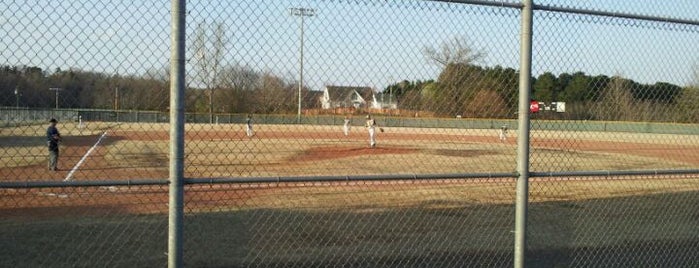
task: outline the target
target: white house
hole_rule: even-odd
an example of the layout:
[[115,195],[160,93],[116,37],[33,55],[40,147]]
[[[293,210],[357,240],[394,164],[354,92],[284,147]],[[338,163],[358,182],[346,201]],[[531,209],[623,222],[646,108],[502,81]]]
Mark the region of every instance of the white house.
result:
[[368,87],[358,87],[336,86],[325,86],[321,100],[321,105],[323,109],[344,108],[348,108],[352,107],[357,108],[373,108],[375,101],[375,94],[372,88]]

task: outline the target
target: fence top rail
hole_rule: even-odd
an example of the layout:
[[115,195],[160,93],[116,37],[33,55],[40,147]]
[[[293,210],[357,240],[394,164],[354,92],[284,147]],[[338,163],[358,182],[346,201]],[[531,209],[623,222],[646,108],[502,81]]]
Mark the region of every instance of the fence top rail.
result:
[[521,9],[525,6],[521,3],[517,3],[505,1],[499,1],[477,0],[433,0],[431,1],[437,2],[454,3],[463,4],[467,4],[485,6],[495,7],[514,8]]
[[[587,9],[565,7],[546,5],[542,5],[534,4],[532,7],[533,10],[548,11],[555,12],[597,16],[622,18],[658,22],[692,25],[699,26],[699,20],[695,20],[675,18],[627,13],[622,12],[606,11]],[[435,2],[455,3],[494,7],[511,8],[521,9],[525,6],[521,3],[501,1],[475,0],[432,0]]]
[[[380,175],[316,176],[290,176],[268,177],[233,177],[199,178],[185,178],[183,183],[187,185],[200,184],[231,184],[254,183],[295,183],[312,182],[373,181],[421,180],[465,179],[504,178],[516,178],[518,174],[512,173],[464,173],[462,174],[414,174]],[[140,180],[114,180],[92,181],[40,181],[18,182],[0,182],[0,189],[5,188],[47,188],[70,187],[94,187],[127,186],[164,185],[169,185],[169,179],[142,179]]]
[[159,185],[168,185],[169,181],[166,179],[136,179],[132,180],[110,180],[88,181],[38,181],[16,182],[0,182],[0,189],[5,188],[12,188],[16,189],[25,188],[49,188],[72,187],[99,187],[122,186],[136,186]]
[[404,180],[430,180],[453,179],[471,179],[494,178],[516,178],[518,174],[512,173],[456,173],[454,174],[407,174],[385,175],[358,175],[336,176],[309,176],[287,177],[259,177],[237,178],[229,177],[207,178],[191,178],[185,180],[185,184],[208,184],[231,183],[284,183],[291,182],[295,183],[304,182],[334,182],[351,181],[355,182],[360,181],[381,181]]
[[[201,184],[227,184],[260,183],[292,183],[315,182],[350,182],[389,181],[430,180],[461,179],[498,179],[517,178],[518,174],[514,173],[488,173],[422,174],[373,175],[324,176],[315,176],[243,177],[185,178],[184,184],[188,185]],[[94,187],[129,186],[169,185],[169,181],[165,179],[137,179],[133,180],[113,180],[91,181],[40,181],[18,182],[0,182],[0,189],[50,188],[69,187]],[[592,171],[570,172],[531,172],[529,177],[585,177],[618,176],[663,175],[699,175],[699,169],[685,169],[681,170],[638,170],[616,171]]]
[[699,26],[699,20],[694,20],[663,17],[659,16],[643,15],[628,13],[608,11],[574,8],[534,4],[533,10],[548,11],[555,12],[597,16],[608,17],[631,19],[647,21],[660,22],[691,25],[695,26]]
[[654,175],[699,175],[699,169],[683,169],[679,170],[638,170],[604,171],[583,171],[575,172],[577,171],[567,172],[531,172],[529,177],[593,177],[626,176]]

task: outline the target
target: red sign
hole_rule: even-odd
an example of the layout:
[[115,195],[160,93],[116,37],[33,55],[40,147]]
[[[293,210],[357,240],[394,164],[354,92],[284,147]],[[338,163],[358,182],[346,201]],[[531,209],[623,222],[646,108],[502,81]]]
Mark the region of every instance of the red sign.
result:
[[540,109],[539,102],[535,100],[531,100],[530,103],[530,112],[533,113],[537,113]]

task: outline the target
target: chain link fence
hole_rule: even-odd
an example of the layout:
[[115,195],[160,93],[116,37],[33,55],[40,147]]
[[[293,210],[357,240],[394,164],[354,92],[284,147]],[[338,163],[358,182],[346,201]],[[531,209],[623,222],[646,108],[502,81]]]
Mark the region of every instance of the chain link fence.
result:
[[[520,55],[523,4],[518,1],[246,1],[213,2],[191,1],[186,4],[184,114],[184,176],[183,265],[195,267],[509,267],[513,264],[534,267],[698,267],[693,254],[699,246],[696,209],[699,181],[699,70],[697,4],[685,2],[650,10],[646,5],[548,0],[533,4],[530,129],[519,129]],[[7,49],[0,51],[0,222],[4,240],[1,266],[162,266],[168,263],[168,186],[171,138],[170,83],[170,6],[166,3],[101,0],[84,2],[42,1],[30,4],[14,1],[0,1],[0,41]],[[526,260],[519,264],[513,250],[515,242],[516,181],[524,176],[529,178]],[[48,118],[57,118],[60,135],[57,172],[48,167]],[[518,174],[518,139],[529,136],[529,174]]]

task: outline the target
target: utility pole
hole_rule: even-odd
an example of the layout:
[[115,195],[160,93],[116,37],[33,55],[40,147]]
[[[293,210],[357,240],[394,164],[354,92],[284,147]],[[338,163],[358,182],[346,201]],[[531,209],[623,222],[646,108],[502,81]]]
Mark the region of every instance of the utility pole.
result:
[[301,114],[302,106],[301,108],[302,100],[303,79],[304,53],[304,17],[310,17],[315,16],[316,10],[312,8],[291,8],[289,9],[291,16],[300,16],[300,30],[301,28],[300,37],[300,62],[299,79],[298,98],[298,102],[297,123],[301,123]]
[[114,110],[119,110],[119,89],[118,85],[115,89],[114,107]]
[[55,109],[58,109],[59,107],[59,92],[64,89],[60,88],[49,88],[50,91],[55,91]]

